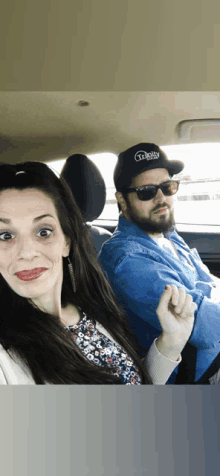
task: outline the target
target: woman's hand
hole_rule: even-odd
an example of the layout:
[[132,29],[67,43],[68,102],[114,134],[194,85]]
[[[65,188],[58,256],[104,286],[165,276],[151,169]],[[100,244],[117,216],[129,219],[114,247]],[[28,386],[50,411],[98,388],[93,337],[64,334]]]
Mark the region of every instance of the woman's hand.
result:
[[189,338],[192,332],[194,323],[194,313],[198,306],[193,301],[191,295],[187,294],[183,288],[178,288],[174,285],[167,285],[160,299],[156,312],[162,328],[162,333],[156,342],[158,350],[167,357],[173,360],[177,360],[181,352]]

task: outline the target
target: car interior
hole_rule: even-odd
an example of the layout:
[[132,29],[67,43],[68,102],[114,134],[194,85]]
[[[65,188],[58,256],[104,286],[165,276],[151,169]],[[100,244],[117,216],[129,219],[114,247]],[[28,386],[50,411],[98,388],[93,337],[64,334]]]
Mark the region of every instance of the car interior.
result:
[[179,159],[185,161],[185,168],[179,176],[180,187],[176,201],[176,229],[192,249],[196,247],[203,261],[214,275],[220,277],[220,251],[219,247],[220,227],[219,201],[220,197],[220,93],[192,92],[112,92],[74,92],[70,91],[56,92],[0,92],[1,115],[0,120],[0,147],[1,161],[13,164],[24,161],[43,161],[67,180],[86,221],[90,227],[92,245],[97,254],[106,240],[110,238],[117,225],[118,211],[114,195],[113,172],[118,153],[138,143],[149,142],[159,145],[167,154],[169,159]]
[[[214,275],[220,277],[220,119],[219,58],[220,29],[219,25],[220,3],[215,1],[132,1],[75,0],[71,1],[21,1],[4,2],[1,13],[0,54],[0,161],[12,164],[25,161],[42,161],[67,179],[85,219],[90,227],[92,245],[97,254],[105,240],[110,238],[118,224],[118,210],[114,194],[113,171],[118,153],[140,142],[151,142],[160,146],[170,158],[183,160],[186,168],[180,175],[180,186],[175,201],[176,229],[192,249],[196,247],[204,263]],[[181,476],[198,474],[203,476],[219,467],[219,398],[217,389],[190,385],[176,385],[137,389],[119,389],[100,386],[46,389],[8,388],[8,392],[2,392],[3,429],[1,466],[7,468],[4,474],[40,475],[57,474],[133,475],[138,474]]]

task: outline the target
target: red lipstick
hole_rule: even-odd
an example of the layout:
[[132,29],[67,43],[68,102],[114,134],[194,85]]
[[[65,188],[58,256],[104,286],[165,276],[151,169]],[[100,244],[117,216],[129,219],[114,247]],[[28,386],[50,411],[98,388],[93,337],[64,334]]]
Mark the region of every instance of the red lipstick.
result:
[[26,281],[30,281],[38,278],[47,268],[42,268],[42,267],[40,268],[35,268],[31,270],[25,270],[15,273],[20,280]]

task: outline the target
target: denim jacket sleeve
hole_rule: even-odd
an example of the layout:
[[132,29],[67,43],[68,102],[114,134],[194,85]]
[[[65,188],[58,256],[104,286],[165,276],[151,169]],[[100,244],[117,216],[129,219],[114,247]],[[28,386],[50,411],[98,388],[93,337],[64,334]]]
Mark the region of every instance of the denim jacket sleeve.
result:
[[[124,255],[118,262],[114,270],[109,270],[109,277],[116,295],[123,306],[130,309],[156,329],[161,330],[160,324],[156,314],[156,310],[161,295],[164,290],[166,284],[174,284],[178,287],[184,288],[186,292],[192,296],[193,300],[197,305],[197,310],[195,313],[195,321],[194,328],[189,341],[193,345],[199,349],[210,349],[215,347],[220,342],[220,305],[211,301],[210,297],[206,297],[201,289],[195,287],[190,289],[185,286],[178,273],[170,267],[165,265],[162,260],[151,251],[146,255],[137,252]],[[210,292],[206,294],[210,296]]]

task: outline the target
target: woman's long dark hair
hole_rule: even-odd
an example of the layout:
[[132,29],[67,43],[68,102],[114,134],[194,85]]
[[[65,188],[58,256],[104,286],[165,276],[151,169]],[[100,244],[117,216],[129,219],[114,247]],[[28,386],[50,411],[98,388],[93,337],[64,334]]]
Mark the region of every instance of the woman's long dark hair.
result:
[[[15,189],[20,190],[33,188],[41,191],[51,198],[55,206],[62,230],[66,238],[70,240],[71,244],[69,256],[73,266],[76,283],[76,290],[74,294],[71,282],[66,258],[63,258],[63,280],[61,296],[62,307],[66,307],[70,303],[81,308],[90,317],[99,322],[124,349],[133,360],[139,372],[142,383],[152,383],[137,354],[138,349],[127,325],[124,312],[116,300],[107,278],[99,265],[93,253],[88,234],[88,230],[69,187],[64,179],[60,178],[45,164],[38,162],[24,162],[13,165],[0,162],[0,193],[7,189]],[[121,379],[113,375],[114,370],[106,367],[98,367],[87,360],[74,342],[70,332],[65,329],[59,318],[42,311],[29,299],[22,297],[13,291],[0,274],[0,295],[2,312],[0,318],[0,342],[10,355],[15,354],[23,360],[30,370],[36,384],[122,384]],[[15,174],[19,170],[27,173]]]

